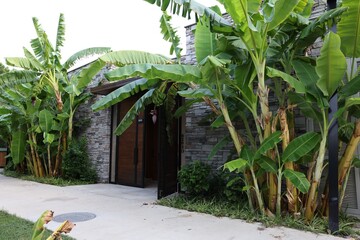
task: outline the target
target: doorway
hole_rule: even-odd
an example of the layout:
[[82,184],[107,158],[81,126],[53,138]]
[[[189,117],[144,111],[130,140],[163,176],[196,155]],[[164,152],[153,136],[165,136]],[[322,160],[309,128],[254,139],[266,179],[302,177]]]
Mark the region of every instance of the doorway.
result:
[[[110,181],[117,184],[138,187],[150,187],[157,186],[158,190],[158,198],[164,197],[177,191],[177,175],[180,165],[179,137],[180,129],[180,119],[175,119],[171,124],[167,124],[164,107],[156,107],[153,105],[149,105],[136,118],[127,130],[120,136],[112,136],[112,144],[111,171]],[[138,100],[141,95],[135,95],[125,100],[113,107],[112,113],[113,121],[113,131],[136,101]]]

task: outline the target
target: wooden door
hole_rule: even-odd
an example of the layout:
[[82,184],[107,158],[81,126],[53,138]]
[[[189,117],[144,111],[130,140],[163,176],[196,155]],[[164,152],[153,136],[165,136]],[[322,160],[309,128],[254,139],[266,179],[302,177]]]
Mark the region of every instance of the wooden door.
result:
[[6,166],[6,158],[5,158],[7,154],[7,152],[5,151],[0,151],[0,168],[2,168]]
[[166,130],[166,120],[164,108],[160,108],[159,119],[159,151],[158,149],[159,157],[159,166],[158,175],[159,173],[158,182],[158,199],[162,198],[171,194],[177,192],[178,188],[177,175],[180,165],[179,139],[180,127],[180,119],[174,119],[170,126],[172,131],[171,134],[171,141],[169,141],[168,134]]
[[[124,185],[134,186],[139,187],[144,187],[144,115],[142,112],[135,120],[132,124],[122,135],[118,137],[117,150],[116,183]],[[120,122],[128,111],[138,99],[139,96],[132,96],[132,97],[118,104],[118,118]]]

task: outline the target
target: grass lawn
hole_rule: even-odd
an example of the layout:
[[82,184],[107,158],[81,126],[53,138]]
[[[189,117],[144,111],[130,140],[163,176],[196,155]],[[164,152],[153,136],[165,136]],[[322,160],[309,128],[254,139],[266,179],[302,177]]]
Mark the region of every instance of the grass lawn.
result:
[[[30,240],[32,236],[32,231],[34,223],[30,221],[12,215],[0,210],[0,240]],[[48,230],[47,229],[44,235],[44,239],[46,239],[52,233]],[[65,240],[74,240],[74,238],[73,238],[65,236],[62,238]],[[40,215],[42,213],[39,213],[39,217]]]

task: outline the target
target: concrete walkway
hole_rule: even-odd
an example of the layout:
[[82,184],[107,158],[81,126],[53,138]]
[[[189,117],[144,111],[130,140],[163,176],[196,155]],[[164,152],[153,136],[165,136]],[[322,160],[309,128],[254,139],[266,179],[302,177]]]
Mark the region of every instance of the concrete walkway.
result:
[[[34,221],[38,218],[43,211],[48,209],[54,211],[56,215],[73,212],[90,212],[96,214],[96,218],[88,221],[78,222],[70,235],[78,240],[102,240],[106,239],[129,240],[246,240],[269,240],[273,239],[280,240],[308,240],[312,239],[325,240],[343,239],[327,235],[319,235],[307,232],[282,227],[266,228],[256,223],[247,223],[241,220],[214,217],[210,215],[196,213],[154,205],[156,198],[156,188],[142,189],[109,184],[99,184],[80,186],[60,187],[48,185],[6,177],[0,174],[0,208],[18,216]],[[50,222],[48,228],[53,229],[60,223]]]

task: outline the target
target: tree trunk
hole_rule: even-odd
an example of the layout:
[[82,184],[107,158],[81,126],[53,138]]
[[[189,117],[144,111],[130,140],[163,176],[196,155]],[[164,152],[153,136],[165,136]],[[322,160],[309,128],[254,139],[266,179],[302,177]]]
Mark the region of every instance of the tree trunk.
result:
[[[37,162],[34,148],[32,144],[28,144],[30,145],[30,155],[31,155],[30,157],[33,165],[34,173],[36,177],[39,177],[40,173],[39,175],[39,170]],[[31,142],[32,142],[31,134],[29,132],[28,137]]]
[[[287,178],[286,181],[286,188],[287,186],[286,194],[288,201],[288,209],[290,213],[296,213],[298,210],[298,195],[297,190],[293,184]],[[287,147],[290,141],[290,134],[289,127],[287,121],[287,117],[286,110],[282,108],[282,109],[279,110],[280,122],[281,129],[282,133],[282,150],[284,151]],[[289,162],[285,163],[285,169],[294,170],[294,163],[292,162]]]
[[[38,153],[36,147],[34,149],[35,160],[37,164],[38,168],[39,177],[43,177],[45,176],[44,172],[43,165],[40,158]],[[38,146],[37,145],[36,137],[34,133],[31,133],[32,141],[34,145],[34,146]]]
[[322,173],[325,154],[326,150],[326,146],[328,131],[328,129],[324,129],[324,134],[321,142],[320,145],[318,156],[315,163],[315,168],[308,197],[306,202],[305,217],[308,222],[312,220],[314,216],[315,211],[317,207],[318,189]]
[[[348,175],[351,168],[353,158],[359,143],[360,139],[360,121],[356,121],[355,128],[352,136],[349,142],[346,147],[345,151],[341,159],[340,160],[338,170],[338,177],[339,175],[338,182],[339,192],[343,194],[340,195],[342,195],[346,192],[341,189],[345,188],[347,187],[343,184],[346,177]],[[338,206],[341,207],[341,205]]]
[[[264,131],[263,137],[264,141],[271,133],[271,122],[272,114],[269,109],[268,98],[269,90],[265,83],[265,59],[256,64],[256,67],[258,79],[258,88],[257,92],[259,100],[260,107],[261,113],[261,120],[262,127]],[[271,211],[275,212],[276,205],[277,187],[277,179],[276,174],[268,173],[269,185],[269,201],[268,206]]]
[[48,167],[48,173],[51,177],[53,174],[52,165],[51,160],[52,162],[50,149],[50,145],[49,143],[47,147]]

